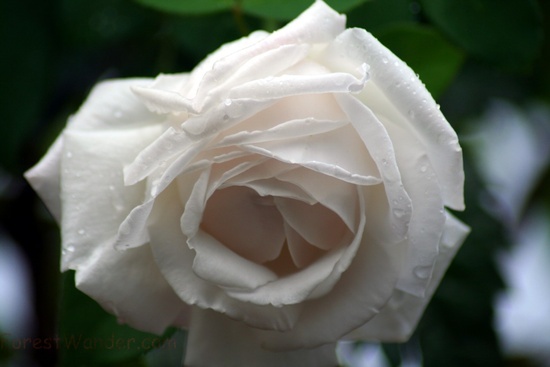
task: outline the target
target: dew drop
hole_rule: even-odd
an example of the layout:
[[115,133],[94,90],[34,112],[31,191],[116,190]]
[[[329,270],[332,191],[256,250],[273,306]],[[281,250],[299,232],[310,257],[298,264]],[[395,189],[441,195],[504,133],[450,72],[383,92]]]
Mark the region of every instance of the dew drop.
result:
[[67,252],[71,252],[71,253],[75,251],[75,247],[72,245],[67,246],[65,249]]
[[424,173],[427,171],[427,167],[426,165],[422,165],[420,168],[420,171]]
[[401,209],[395,209],[394,208],[393,213],[397,218],[401,218],[405,215],[405,211]]
[[228,98],[227,100],[226,98],[224,102],[225,106],[230,106],[232,104],[232,100]]
[[383,63],[386,64],[388,63],[388,59],[385,57],[383,57],[382,60]]
[[431,273],[431,267],[429,266],[418,266],[413,269],[414,276],[415,275],[417,278],[422,279],[426,279],[430,277]]

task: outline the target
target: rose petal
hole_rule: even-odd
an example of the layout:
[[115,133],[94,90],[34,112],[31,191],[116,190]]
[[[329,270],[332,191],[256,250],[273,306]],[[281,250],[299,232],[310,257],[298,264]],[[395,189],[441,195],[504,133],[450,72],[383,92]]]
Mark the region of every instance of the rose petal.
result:
[[[204,211],[201,226],[205,232],[218,240],[226,247],[236,253],[256,263],[263,263],[277,258],[280,253],[285,240],[282,217],[273,204],[264,203],[265,199],[260,197],[257,192],[248,188],[234,186],[215,191],[213,195],[209,198]],[[198,255],[201,250],[190,243],[191,248],[196,248]],[[192,239],[199,245],[202,239]]]
[[[462,167],[462,151],[458,143],[457,135],[444,117],[430,94],[415,74],[405,63],[400,60],[369,33],[362,29],[348,29],[338,36],[326,50],[321,58],[340,71],[344,65],[360,65],[365,62],[371,66],[371,75],[373,84],[383,93],[385,101],[380,98],[375,101],[370,100],[368,91],[358,98],[372,108],[375,114],[385,115],[396,122],[401,121],[405,124],[411,124],[420,140],[426,148],[429,158],[433,165],[444,194],[445,205],[458,210],[464,210],[463,193],[464,174]],[[344,61],[340,55],[346,55]]]
[[[204,231],[200,229],[196,235],[187,242],[190,248],[195,250],[196,254],[193,264],[193,270],[197,276],[220,287],[225,287],[232,289],[250,290],[277,279],[277,275],[265,267],[238,255],[229,248]],[[258,246],[268,248],[268,245],[261,244]],[[276,244],[280,251],[282,244]],[[257,250],[253,255],[260,253]]]
[[99,83],[92,90],[86,101],[79,110],[77,114],[70,119],[66,129],[69,130],[93,131],[127,129],[159,124],[163,122],[163,118],[149,111],[137,97],[131,92],[131,88],[135,86],[147,86],[152,80],[135,78],[133,79],[126,79],[110,80]]
[[263,329],[286,330],[291,329],[299,317],[302,305],[295,305],[282,308],[240,302],[227,296],[224,291],[217,286],[196,276],[192,269],[195,256],[195,252],[186,245],[187,239],[181,231],[179,218],[183,210],[183,206],[177,198],[179,189],[174,185],[170,185],[157,199],[150,218],[149,233],[154,257],[161,272],[181,299],[188,304],[210,309],[226,314],[233,319],[240,320],[249,325]]
[[266,142],[276,140],[282,140],[292,138],[305,137],[310,135],[328,132],[335,130],[347,124],[349,122],[341,121],[319,120],[311,118],[304,119],[292,120],[280,124],[274,127],[265,130],[245,131],[240,131],[234,134],[225,137],[216,145],[221,147],[230,145],[251,144]]
[[[267,331],[262,334],[263,345],[268,349],[275,350],[284,350],[298,348],[312,348],[336,340],[374,317],[390,298],[394,290],[401,264],[402,243],[392,242],[392,237],[380,238],[372,237],[367,233],[361,235],[357,252],[349,259],[350,263],[346,270],[342,272],[338,282],[326,296],[318,298],[310,302],[303,303],[304,309],[299,320],[292,329],[283,333],[276,333]],[[361,211],[371,207],[367,201]],[[361,226],[365,225],[365,217],[363,217]],[[364,201],[362,194],[359,200]]]
[[185,360],[185,366],[193,367],[197,366],[254,367],[333,367],[337,365],[334,344],[328,344],[318,348],[280,352],[273,352],[263,349],[258,334],[262,335],[262,330],[251,328],[240,322],[234,321],[225,316],[218,313],[194,308],[192,316],[192,327],[188,336],[188,345]]
[[440,250],[429,284],[423,297],[418,297],[409,293],[396,290],[391,299],[378,315],[361,327],[346,336],[345,339],[359,339],[376,341],[401,342],[407,341],[415,328],[424,310],[431,298],[455,254],[471,229],[447,212],[444,232],[439,246]]
[[61,223],[61,212],[60,183],[61,160],[63,153],[63,136],[61,135],[48,150],[46,154],[41,161],[25,173],[25,177],[40,197],[58,223]]
[[[432,165],[425,152],[425,148],[410,129],[398,127],[382,118],[394,144],[397,163],[401,174],[402,181],[412,202],[412,212],[410,221],[408,225],[408,252],[397,287],[401,290],[422,297],[429,280],[438,252],[438,245],[444,227],[445,217],[441,189]],[[399,199],[391,198],[392,202]]]
[[182,316],[189,313],[189,307],[179,299],[159,271],[152,257],[150,248],[146,246],[124,252],[115,251],[112,247],[112,241],[95,242],[93,252],[87,261],[79,265],[76,274],[76,287],[100,303],[109,312],[115,315],[120,323],[127,323],[137,329],[162,335],[166,328],[174,324],[177,319],[181,320]]
[[[404,188],[395,158],[394,146],[390,137],[384,126],[368,107],[363,104],[354,97],[350,95],[335,95],[336,98],[342,109],[348,116],[352,125],[368,150],[378,169],[382,178],[387,195],[392,214],[389,219],[396,234],[400,238],[404,238],[407,232],[407,227],[411,214],[411,202]],[[400,200],[395,200],[398,198],[403,198]]]
[[[329,132],[309,136],[305,138],[286,139],[282,141],[276,141],[254,144],[243,144],[241,148],[248,151],[277,159],[284,162],[300,165],[321,173],[355,184],[366,185],[371,185],[380,183],[379,173],[367,150],[363,146],[352,128],[348,126]],[[341,148],[344,140],[346,149]]]
[[352,74],[337,72],[313,75],[306,75],[298,74],[290,75],[272,76],[262,79],[254,80],[240,85],[231,89],[229,95],[229,99],[253,99],[257,100],[270,99],[278,99],[291,96],[306,94],[342,93],[357,92],[362,90],[368,78],[367,67],[364,67],[361,77],[357,78]]
[[[68,250],[64,260],[73,268],[89,257],[95,246],[95,241],[114,240],[117,235],[120,225],[132,209],[142,202],[145,188],[142,183],[129,188],[124,185],[122,178],[122,166],[136,156],[138,152],[160,133],[160,126],[154,126],[107,132],[85,132],[67,130],[64,134],[64,153],[61,163],[61,192],[63,217],[61,226],[63,245]],[[145,243],[146,239],[142,238],[135,232],[131,232],[128,241],[137,241],[136,246]]]
[[347,226],[350,231],[355,232],[357,224],[357,204],[358,200],[356,186],[343,181],[335,179],[329,176],[323,175],[311,170],[303,168],[299,168],[291,171],[281,173],[276,176],[278,180],[289,182],[299,187],[314,199],[337,214]]
[[320,204],[309,205],[300,201],[281,197],[274,197],[274,204],[280,212],[285,221],[307,241],[315,246],[325,250],[333,249],[339,246],[346,235],[350,233],[348,229],[335,213]]
[[289,250],[291,256],[293,261],[297,268],[302,268],[311,264],[315,260],[321,257],[325,252],[309,243],[297,232],[289,225],[285,221],[284,225],[285,233]]
[[258,304],[269,304],[286,307],[306,300],[321,297],[331,290],[342,274],[348,268],[362,241],[362,236],[366,222],[364,213],[365,209],[364,203],[360,203],[361,219],[354,238],[349,234],[333,248],[307,267],[297,272],[261,286],[253,291],[241,292],[237,290],[228,290],[226,293],[237,299]]

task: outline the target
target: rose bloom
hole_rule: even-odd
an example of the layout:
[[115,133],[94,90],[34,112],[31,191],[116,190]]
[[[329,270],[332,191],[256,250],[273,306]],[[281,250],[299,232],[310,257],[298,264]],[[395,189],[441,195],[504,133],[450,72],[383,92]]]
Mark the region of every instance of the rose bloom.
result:
[[159,333],[172,325],[189,329],[185,366],[336,366],[335,345],[340,338],[404,342],[410,335],[468,229],[444,209],[464,209],[462,154],[456,134],[414,72],[363,29],[345,29],[345,19],[319,0],[295,20],[275,33],[257,32],[220,48],[189,73],[159,76],[155,79],[132,79],[105,81],[96,86],[41,162],[27,173],[27,177],[61,225],[63,246],[61,270],[76,270],[76,286],[124,322],[138,329]]

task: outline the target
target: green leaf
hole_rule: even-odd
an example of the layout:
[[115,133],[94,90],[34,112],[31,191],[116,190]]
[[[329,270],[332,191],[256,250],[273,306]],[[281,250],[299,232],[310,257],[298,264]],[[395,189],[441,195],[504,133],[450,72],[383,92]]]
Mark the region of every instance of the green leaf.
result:
[[209,13],[226,10],[232,8],[236,1],[234,0],[136,0],[141,4],[163,11],[171,13],[185,14],[189,15],[191,14],[196,15]]
[[412,24],[402,24],[388,27],[383,31],[378,34],[379,40],[393,52],[407,63],[415,72],[419,74],[420,78],[427,88],[436,98],[441,95],[446,88],[452,81],[456,75],[464,59],[464,53],[447,42],[437,31],[431,28],[417,25]]
[[[269,19],[282,20],[286,20],[287,21],[293,19],[310,6],[311,6],[314,0],[242,0],[241,4],[244,11],[250,14]],[[325,2],[335,10],[342,13],[346,12],[368,0],[326,0]]]
[[155,348],[161,347],[175,349],[183,351],[183,347],[171,339],[172,330],[161,336],[139,331],[118,323],[116,317],[105,312],[96,302],[74,287],[74,272],[71,271],[63,274],[63,294],[60,307],[59,334],[56,340],[48,341],[59,349],[60,357],[60,367],[92,366],[145,366],[145,354]]
[[542,23],[540,11],[535,0],[421,0],[425,12],[430,19],[455,42],[476,57],[508,69],[520,70],[529,67],[537,55],[542,41]]

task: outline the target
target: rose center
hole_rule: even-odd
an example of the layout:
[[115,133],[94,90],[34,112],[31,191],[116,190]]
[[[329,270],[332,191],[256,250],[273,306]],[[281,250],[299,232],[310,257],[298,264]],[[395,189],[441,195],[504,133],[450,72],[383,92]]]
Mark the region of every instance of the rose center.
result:
[[311,205],[295,199],[268,195],[262,196],[252,189],[244,186],[233,186],[215,191],[208,200],[203,215],[201,228],[225,246],[240,256],[258,264],[262,264],[281,276],[293,273],[317,260],[327,252],[341,244],[343,238],[349,231],[340,218],[327,208],[319,204]]

